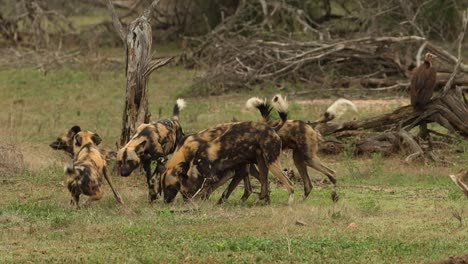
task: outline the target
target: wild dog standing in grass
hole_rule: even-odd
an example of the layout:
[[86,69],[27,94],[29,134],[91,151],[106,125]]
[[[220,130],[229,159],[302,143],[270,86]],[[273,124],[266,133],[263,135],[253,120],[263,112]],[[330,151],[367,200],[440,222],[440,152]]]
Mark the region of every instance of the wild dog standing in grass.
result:
[[[278,127],[276,131],[282,140],[282,145],[283,149],[291,149],[293,153],[293,161],[302,179],[304,186],[304,200],[308,196],[312,189],[311,181],[307,171],[307,165],[326,175],[332,184],[332,197],[333,201],[338,201],[338,196],[336,192],[336,184],[335,171],[322,164],[317,154],[318,150],[318,136],[316,131],[309,125],[305,122],[300,120],[286,120],[279,128],[275,122],[270,121],[271,108],[269,104],[264,100],[255,97],[248,100],[246,104],[247,108],[251,109],[255,108],[259,110],[262,116],[264,122],[269,124],[274,127]],[[272,100],[272,103],[275,109],[282,115],[286,115],[285,119],[287,119],[287,113],[284,106],[288,104],[280,95],[276,95]]]
[[[219,180],[218,176],[228,171],[253,163],[257,164],[261,186],[260,200],[269,202],[268,171],[272,172],[288,190],[289,196],[289,203],[293,202],[294,187],[288,178],[283,175],[279,159],[281,151],[281,140],[273,128],[264,124],[252,122],[239,122],[223,124],[186,137],[174,154],[161,178],[162,187],[165,202],[171,202],[180,190],[184,199],[191,198],[204,187],[205,182],[215,182]],[[281,121],[278,126],[282,125]]]
[[[164,160],[166,156],[174,152],[178,142],[182,139],[184,135],[179,120],[180,111],[185,107],[185,101],[179,98],[173,108],[173,114],[171,119],[163,119],[147,124],[143,124],[138,127],[135,134],[125,146],[118,151],[117,156],[117,165],[120,169],[121,175],[125,177],[130,175],[141,163],[145,172],[149,191],[149,201],[152,202],[157,198],[160,191],[155,189],[155,184],[157,180],[157,176],[165,170],[164,165]],[[151,161],[158,161],[154,173],[151,173]]]
[[[74,155],[73,150],[73,141],[74,137],[77,133],[81,131],[81,130],[80,126],[72,126],[67,133],[58,137],[57,138],[54,142],[52,142],[49,146],[55,150],[62,150],[66,153],[67,153],[72,159]],[[107,161],[111,160],[115,160],[116,156],[116,152],[109,149],[98,147],[99,151]],[[100,141],[98,144],[95,145],[99,145]]]
[[103,194],[102,183],[103,175],[114,194],[115,198],[119,203],[123,204],[120,194],[115,190],[111,181],[107,173],[106,162],[96,146],[101,142],[101,138],[97,134],[87,131],[79,131],[74,137],[73,146],[74,158],[72,163],[65,166],[65,172],[67,175],[66,185],[72,196],[71,204],[79,208],[79,198],[81,194],[90,196],[85,205],[89,205],[92,201],[100,200]]

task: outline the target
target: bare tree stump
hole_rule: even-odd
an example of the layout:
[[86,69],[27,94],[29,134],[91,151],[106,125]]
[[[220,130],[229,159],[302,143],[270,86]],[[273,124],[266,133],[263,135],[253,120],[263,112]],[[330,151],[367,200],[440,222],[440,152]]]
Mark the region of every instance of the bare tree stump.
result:
[[122,128],[120,140],[120,146],[125,145],[140,124],[149,122],[151,114],[148,109],[148,91],[147,87],[149,75],[156,69],[165,65],[172,59],[172,57],[152,61],[151,51],[152,43],[152,30],[149,22],[151,10],[155,8],[160,0],[155,0],[151,5],[141,16],[136,19],[125,29],[119,20],[117,15],[113,7],[112,1],[108,0],[108,9],[111,11],[114,25],[118,33],[124,44],[126,52],[126,73],[127,81],[126,88],[125,103],[122,120]]

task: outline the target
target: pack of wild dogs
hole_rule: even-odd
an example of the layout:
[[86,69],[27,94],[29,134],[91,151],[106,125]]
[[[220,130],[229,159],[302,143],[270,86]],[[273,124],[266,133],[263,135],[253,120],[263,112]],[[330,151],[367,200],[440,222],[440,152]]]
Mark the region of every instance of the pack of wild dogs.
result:
[[[78,126],[72,127],[67,134],[59,137],[49,145],[54,149],[64,151],[72,157],[72,161],[65,165],[66,185],[71,195],[70,205],[80,208],[79,199],[81,194],[89,196],[85,206],[102,198],[103,194],[102,181],[106,179],[118,203],[124,204],[123,200],[111,181],[107,166],[108,160],[115,160],[121,176],[126,177],[141,167],[146,175],[149,202],[154,202],[161,195],[166,203],[171,203],[179,192],[184,200],[197,198],[206,199],[218,188],[231,180],[218,202],[224,203],[239,183],[243,180],[244,190],[242,201],[247,200],[252,193],[249,176],[256,178],[260,183],[259,200],[269,204],[270,198],[268,175],[269,171],[286,189],[289,195],[288,201],[290,205],[294,200],[294,186],[280,162],[281,151],[287,149],[292,151],[293,162],[301,178],[304,188],[304,199],[308,197],[313,187],[306,168],[310,167],[326,175],[331,186],[331,197],[334,202],[338,200],[335,171],[323,164],[318,156],[319,133],[308,122],[288,119],[288,103],[281,95],[276,95],[270,102],[256,97],[250,98],[245,105],[250,109],[257,109],[261,115],[261,121],[251,121],[223,123],[190,135],[184,134],[179,118],[180,111],[186,106],[183,98],[176,101],[171,118],[154,121],[148,124],[142,124],[138,127],[130,140],[116,153],[100,147],[102,139],[94,132],[83,130]],[[342,115],[349,109],[356,111],[355,105],[347,100],[338,98],[323,114],[321,118],[314,123],[326,122]],[[271,115],[273,110],[278,112],[280,120],[272,120]],[[454,181],[460,177],[454,175]],[[170,160],[166,162],[171,154]]]
[[[287,190],[289,194],[289,205],[294,201],[294,186],[281,166],[279,158],[283,148],[292,150],[293,161],[303,183],[305,199],[312,190],[312,184],[306,168],[311,167],[327,176],[331,185],[333,202],[338,200],[335,171],[324,165],[317,155],[320,135],[309,123],[299,120],[288,120],[288,104],[280,95],[276,95],[270,102],[255,97],[248,100],[246,104],[247,108],[258,110],[263,118],[259,121],[223,123],[190,135],[184,135],[179,119],[180,112],[185,106],[185,100],[177,99],[171,119],[163,119],[139,126],[131,139],[117,153],[100,148],[101,138],[94,132],[83,130],[78,126],[72,127],[66,135],[60,137],[50,145],[52,148],[65,151],[74,159],[65,166],[66,183],[72,197],[71,204],[79,208],[79,199],[81,194],[89,196],[87,204],[102,198],[103,193],[102,184],[103,178],[107,181],[117,201],[123,204],[123,200],[113,185],[107,171],[107,161],[115,159],[121,176],[128,176],[137,168],[142,167],[146,176],[150,203],[163,194],[165,202],[172,202],[179,192],[185,200],[197,197],[208,198],[214,190],[231,180],[218,203],[226,201],[231,193],[240,182],[244,181],[244,193],[241,200],[246,200],[252,192],[249,175],[255,177],[261,184],[259,200],[269,202],[269,189],[268,172],[272,173]],[[421,111],[430,100],[436,83],[436,72],[432,66],[433,54],[427,53],[423,64],[413,70],[410,85],[411,104],[416,111]],[[349,109],[357,112],[355,104],[345,99],[337,99],[314,124],[330,121],[341,116]],[[468,170],[449,176],[463,191],[468,198]],[[280,118],[277,122],[270,119],[273,109],[278,112]],[[166,166],[167,157],[172,154],[172,158]],[[420,128],[427,130],[425,122]],[[156,164],[152,173],[152,163]]]

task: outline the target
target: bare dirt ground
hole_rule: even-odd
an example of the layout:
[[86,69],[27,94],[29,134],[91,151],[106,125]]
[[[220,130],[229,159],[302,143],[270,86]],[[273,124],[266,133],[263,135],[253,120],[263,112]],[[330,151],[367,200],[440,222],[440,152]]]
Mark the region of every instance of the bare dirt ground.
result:
[[468,254],[464,255],[458,256],[452,256],[447,259],[433,262],[429,262],[432,264],[468,264]]

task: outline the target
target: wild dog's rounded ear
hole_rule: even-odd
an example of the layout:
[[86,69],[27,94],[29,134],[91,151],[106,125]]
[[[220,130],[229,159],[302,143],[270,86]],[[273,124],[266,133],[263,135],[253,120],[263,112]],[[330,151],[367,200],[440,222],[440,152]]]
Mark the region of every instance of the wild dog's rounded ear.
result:
[[70,130],[74,132],[75,133],[77,133],[81,131],[81,130],[80,126],[74,125],[76,126],[73,126]]
[[99,145],[102,141],[101,137],[97,134],[93,134],[91,138],[92,140],[95,144],[95,145]]
[[68,136],[71,137],[72,137],[81,131],[81,130],[80,126],[74,125],[76,126],[74,126],[71,128],[70,129],[68,132]]
[[77,146],[81,146],[82,144],[82,137],[78,134],[76,134],[74,138],[75,140],[75,145]]

